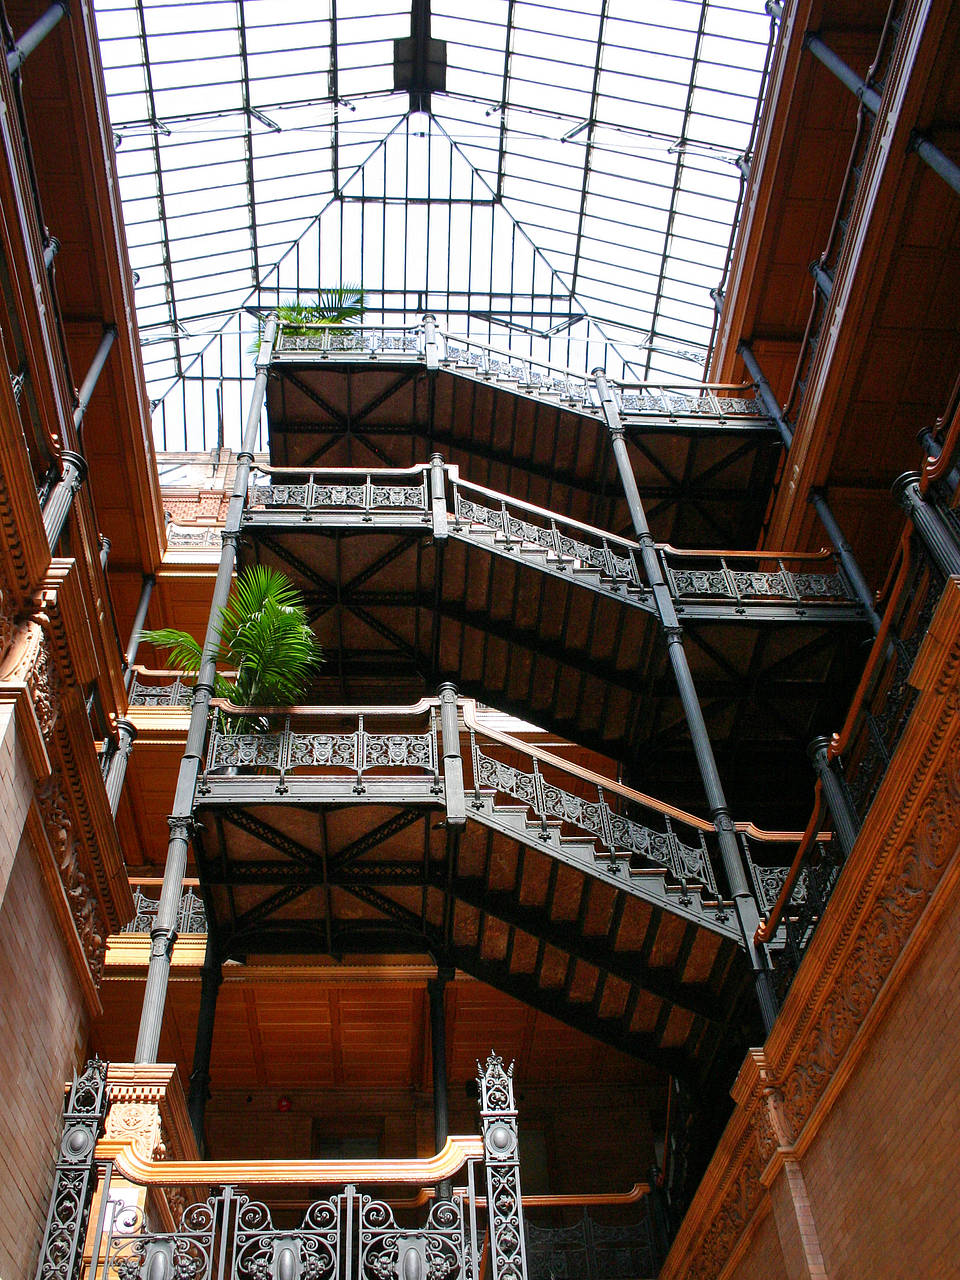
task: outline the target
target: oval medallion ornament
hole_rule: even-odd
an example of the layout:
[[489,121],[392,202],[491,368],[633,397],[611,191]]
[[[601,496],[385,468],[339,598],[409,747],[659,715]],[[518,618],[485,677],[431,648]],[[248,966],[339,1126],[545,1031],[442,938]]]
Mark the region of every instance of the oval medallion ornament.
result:
[[403,1259],[401,1280],[423,1280],[423,1261],[418,1251],[414,1248],[408,1248]]
[[169,1280],[170,1272],[170,1260],[167,1253],[158,1249],[152,1254],[146,1273],[146,1280]]
[[512,1135],[509,1129],[502,1124],[498,1124],[491,1129],[488,1136],[489,1143],[491,1147],[500,1152],[506,1152],[511,1145]]
[[291,1247],[285,1246],[279,1253],[277,1258],[276,1273],[277,1280],[297,1280],[299,1270],[295,1253]]

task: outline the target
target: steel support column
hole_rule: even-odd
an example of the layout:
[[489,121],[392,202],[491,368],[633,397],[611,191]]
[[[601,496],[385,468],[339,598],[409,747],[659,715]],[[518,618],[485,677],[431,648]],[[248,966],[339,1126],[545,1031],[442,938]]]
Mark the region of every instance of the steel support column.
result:
[[763,955],[753,940],[760,918],[757,904],[750,887],[698,697],[683,644],[683,634],[647,520],[627,448],[623,425],[603,369],[594,369],[593,375],[611,438],[613,450],[640,549],[644,572],[653,594],[659,618],[666,638],[668,655],[677,686],[718,839],[729,890],[734,901],[742,939],[750,962],[765,1028],[769,1032],[776,1017],[777,1007],[770,974]]
[[915,472],[907,472],[898,477],[892,487],[895,496],[910,518],[928,552],[940,571],[946,576],[960,574],[960,546],[953,530],[935,504],[926,499],[920,489],[920,475]]
[[221,612],[228,598],[236,560],[237,543],[257,437],[277,325],[276,316],[269,317],[256,360],[257,373],[237,460],[236,475],[222,536],[222,548],[213,594],[185,747],[179,771],[170,823],[170,834],[160,899],[151,938],[151,950],[136,1052],[136,1062],[156,1062],[181,894],[193,821],[193,807],[207,730],[209,705],[213,692],[216,653],[220,642]]
[[117,743],[111,754],[104,785],[111,814],[116,817],[128,762],[133,743],[136,737],[136,728],[128,719],[122,718],[117,721]]
[[141,592],[135,617],[132,625],[124,660],[125,664],[124,684],[128,692],[133,682],[134,675],[133,668],[136,658],[152,593],[156,580],[154,574],[148,574],[143,577]]
[[222,980],[222,964],[212,926],[208,925],[208,930],[204,961],[201,972],[201,992],[192,1069],[190,1075],[188,1110],[198,1149],[202,1157],[205,1153],[204,1123],[206,1102],[210,1095],[210,1064],[213,1041],[217,1000]]
[[102,572],[106,574],[112,542],[109,538],[101,534],[100,537],[100,554],[99,558]]
[[63,531],[74,498],[86,478],[87,472],[86,460],[79,454],[66,449],[60,454],[61,478],[54,484],[47,497],[43,509],[43,521],[50,551],[54,551]]
[[115,327],[111,325],[105,330],[95,356],[78,392],[78,403],[75,409],[73,419],[75,428],[79,429],[102,370],[115,340],[117,331]]
[[8,74],[13,75],[26,59],[68,12],[67,4],[61,0],[57,0],[24,33],[7,54]]
[[789,450],[793,440],[793,431],[783,414],[782,410],[747,341],[739,341],[737,351],[743,360],[748,372],[756,385],[758,396],[767,412],[774,421],[785,447]]
[[863,607],[874,633],[878,633],[881,626],[881,619],[874,606],[874,598],[864,578],[852,549],[833,513],[822,490],[812,490],[810,499],[839,557],[841,565],[853,590]]
[[835,830],[845,857],[849,857],[859,831],[860,823],[843,786],[834,768],[829,754],[830,738],[822,735],[811,742],[808,749],[809,757],[821,782],[823,796],[833,821]]
[[910,146],[951,188],[955,193],[960,194],[960,167],[947,156],[919,131],[914,131],[911,136]]
[[[434,1125],[436,1152],[440,1151],[446,1142],[449,1135],[447,1075],[446,1070],[446,1038],[445,991],[447,984],[455,975],[452,969],[438,967],[436,977],[427,983],[430,1007]],[[452,1182],[448,1179],[438,1184],[438,1199],[450,1199],[452,1192]]]
[[813,262],[809,268],[818,289],[825,301],[829,301],[833,288],[833,279],[830,275],[823,267],[820,262]]

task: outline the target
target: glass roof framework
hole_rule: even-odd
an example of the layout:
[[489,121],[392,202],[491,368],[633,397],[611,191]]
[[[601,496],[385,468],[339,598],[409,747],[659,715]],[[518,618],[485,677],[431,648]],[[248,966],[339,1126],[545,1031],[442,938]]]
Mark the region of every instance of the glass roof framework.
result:
[[772,26],[760,0],[579,0],[474,0],[431,0],[432,37],[446,42],[446,87],[432,94],[431,113],[410,113],[408,93],[394,91],[394,40],[411,34],[410,7],[400,0],[188,0],[98,0],[97,13],[148,385],[158,408],[158,446],[197,449],[227,442],[238,432],[256,322],[246,309],[315,295],[340,283],[363,283],[370,321],[398,322],[432,309],[449,330],[583,370],[598,362],[604,338],[616,345],[614,376],[672,382],[700,379],[715,319],[710,290],[721,283],[742,189],[737,158],[749,152],[770,52]]

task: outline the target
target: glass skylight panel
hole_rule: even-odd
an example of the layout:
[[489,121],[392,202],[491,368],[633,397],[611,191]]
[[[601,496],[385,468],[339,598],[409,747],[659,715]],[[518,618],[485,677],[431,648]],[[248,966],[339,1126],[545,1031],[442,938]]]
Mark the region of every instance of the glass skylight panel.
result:
[[[591,313],[618,342],[633,344],[631,366],[654,376],[698,377],[714,320],[709,289],[720,283],[742,183],[734,161],[749,145],[771,30],[761,0],[659,0],[655,7],[624,0],[431,0],[432,37],[446,42],[446,91],[432,93],[433,120],[407,116],[408,94],[394,90],[394,40],[410,35],[410,0],[336,0],[302,0],[99,0],[97,14],[117,157],[151,395],[159,399],[175,379],[199,377],[193,363],[208,346],[204,379],[222,347],[221,326],[250,327],[242,308],[310,294],[341,281],[364,283],[371,306],[404,309],[411,320],[427,302],[455,329],[500,342],[533,342],[495,317]],[[566,351],[588,350],[586,320],[568,333]],[[237,340],[234,378],[243,378],[244,343]]]

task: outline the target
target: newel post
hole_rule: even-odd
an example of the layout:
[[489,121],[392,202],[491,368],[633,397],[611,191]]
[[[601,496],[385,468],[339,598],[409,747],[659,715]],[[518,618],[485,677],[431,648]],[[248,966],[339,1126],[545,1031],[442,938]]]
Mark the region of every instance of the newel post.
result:
[[513,1088],[513,1063],[506,1069],[501,1057],[491,1052],[484,1067],[478,1062],[481,1114],[481,1130],[484,1143],[492,1280],[526,1280],[527,1271],[519,1163],[517,1119]]

